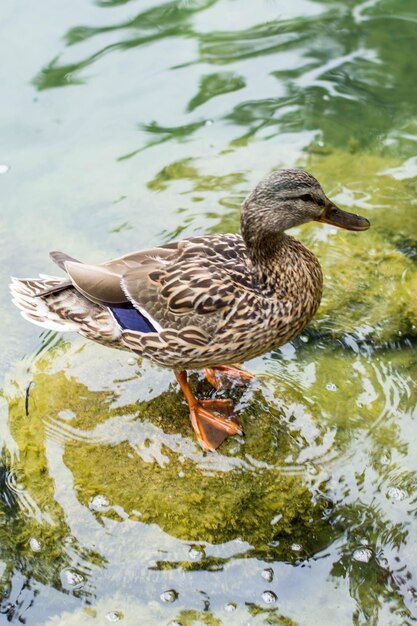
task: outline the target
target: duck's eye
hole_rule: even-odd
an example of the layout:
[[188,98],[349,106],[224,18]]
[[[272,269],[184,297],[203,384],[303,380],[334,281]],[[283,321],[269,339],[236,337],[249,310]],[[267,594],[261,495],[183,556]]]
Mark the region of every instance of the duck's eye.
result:
[[316,199],[310,194],[305,194],[300,196],[300,199],[306,202],[312,202],[320,206],[324,206],[324,200],[321,198]]

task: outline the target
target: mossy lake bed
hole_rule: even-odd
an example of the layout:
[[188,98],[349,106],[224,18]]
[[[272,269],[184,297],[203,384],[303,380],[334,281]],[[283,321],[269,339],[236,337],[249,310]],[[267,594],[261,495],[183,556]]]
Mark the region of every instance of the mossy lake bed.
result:
[[[417,262],[416,65],[409,53],[415,27],[412,2],[322,2],[299,0],[284,8],[280,2],[234,2],[230,0],[190,0],[170,3],[109,0],[79,1],[56,12],[51,1],[23,9],[7,0],[0,10],[0,49],[9,61],[0,70],[5,89],[0,178],[1,201],[2,387],[0,398],[2,447],[0,506],[0,622],[43,626],[91,624],[214,626],[344,624],[402,626],[417,622],[417,440]],[[217,454],[204,454],[195,441],[184,401],[172,374],[129,355],[85,342],[81,337],[42,332],[22,320],[8,298],[8,276],[56,272],[46,254],[57,247],[91,262],[196,233],[238,231],[240,203],[254,184],[273,167],[303,166],[319,179],[328,195],[342,207],[368,217],[372,229],[360,235],[317,224],[300,227],[294,232],[320,259],[325,279],[324,299],[314,322],[291,344],[246,364],[256,377],[248,387],[228,391],[237,405],[246,436],[227,439]],[[201,397],[219,397],[196,371],[190,379]],[[15,47],[31,33],[30,51]]]

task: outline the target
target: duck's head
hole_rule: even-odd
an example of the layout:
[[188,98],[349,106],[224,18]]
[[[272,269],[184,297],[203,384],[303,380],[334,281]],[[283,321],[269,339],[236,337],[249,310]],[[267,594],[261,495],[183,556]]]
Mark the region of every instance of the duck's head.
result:
[[241,218],[242,234],[249,248],[272,245],[275,239],[279,240],[285,230],[310,221],[318,221],[334,225],[348,230],[357,231],[367,230],[371,225],[366,218],[344,211],[336,206],[325,194],[319,183],[311,174],[299,169],[286,169],[273,172],[261,181],[246,199],[243,204]]

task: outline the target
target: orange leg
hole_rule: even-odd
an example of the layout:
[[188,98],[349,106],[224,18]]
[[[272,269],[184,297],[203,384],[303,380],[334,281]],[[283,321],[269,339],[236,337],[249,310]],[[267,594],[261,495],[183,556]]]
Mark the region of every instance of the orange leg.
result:
[[225,387],[236,385],[244,385],[249,383],[254,377],[251,373],[241,368],[239,363],[231,366],[217,366],[210,368],[205,368],[203,371],[206,378],[212,386],[218,389]]
[[183,392],[189,406],[191,422],[198,440],[203,449],[210,451],[215,451],[228,436],[243,433],[238,424],[230,419],[233,414],[233,406],[232,401],[228,399],[206,400],[197,400],[192,392],[187,380],[187,373],[184,371],[174,373]]

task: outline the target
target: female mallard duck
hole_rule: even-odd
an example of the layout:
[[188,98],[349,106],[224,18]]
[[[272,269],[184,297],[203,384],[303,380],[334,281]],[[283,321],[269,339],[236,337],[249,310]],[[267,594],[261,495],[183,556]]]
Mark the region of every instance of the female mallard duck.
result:
[[305,171],[292,169],[274,172],[260,182],[243,203],[241,217],[242,235],[226,234],[193,237],[158,247],[133,253],[99,265],[86,265],[63,253],[53,252],[51,257],[68,275],[64,278],[14,279],[11,288],[14,303],[22,310],[23,317],[40,326],[59,331],[76,331],[88,338],[109,346],[132,351],[164,367],[172,368],[188,402],[192,424],[200,444],[207,450],[215,450],[228,435],[242,432],[233,418],[231,400],[198,401],[194,396],[187,381],[186,370],[205,368],[207,378],[216,385],[221,374],[244,381],[252,376],[232,364],[258,356],[284,344],[300,333],[316,312],[322,294],[322,274],[318,260],[303,244],[284,233],[287,229],[314,220],[356,231],[367,230],[371,224],[365,218],[340,210],[326,196],[317,180]]

